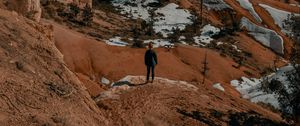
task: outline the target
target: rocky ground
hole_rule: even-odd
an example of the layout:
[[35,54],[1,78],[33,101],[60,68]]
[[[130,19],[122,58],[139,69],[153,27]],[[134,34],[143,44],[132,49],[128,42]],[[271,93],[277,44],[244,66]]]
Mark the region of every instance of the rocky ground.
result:
[[[158,55],[159,62],[156,71],[158,78],[152,83],[145,84],[145,67],[143,63],[143,57],[146,49],[142,48],[120,47],[108,45],[103,41],[115,35],[124,35],[130,32],[131,26],[137,21],[128,19],[116,12],[105,9],[97,9],[91,26],[78,26],[62,18],[40,12],[44,7],[38,4],[39,0],[28,1],[2,0],[0,6],[0,55],[0,125],[21,125],[72,126],[129,125],[161,126],[170,125],[233,125],[285,125],[286,121],[281,118],[278,112],[241,98],[239,92],[230,85],[230,81],[244,76],[249,77],[259,77],[267,73],[274,65],[274,60],[278,60],[278,55],[268,48],[259,43],[244,31],[238,32],[233,35],[218,39],[227,43],[234,43],[245,54],[249,54],[243,64],[239,66],[237,56],[224,45],[220,47],[211,47],[201,48],[177,43],[173,49],[159,48],[155,49]],[[297,7],[291,6],[278,1],[266,0],[252,0],[254,6],[266,26],[276,31],[284,39],[286,52],[285,57],[289,56],[290,41],[272,21],[272,17],[257,4],[264,3],[291,12],[298,12]],[[241,15],[247,17],[256,24],[261,25],[235,1],[224,0]],[[224,25],[219,17],[219,13],[203,10],[209,23],[220,26]],[[194,0],[181,0],[178,4],[183,8],[190,8],[199,9]],[[203,78],[203,63],[206,53],[209,70],[207,74],[205,83],[201,83]],[[276,65],[277,67],[287,64],[281,57]],[[212,87],[215,83],[220,83],[224,91]],[[92,5],[91,1],[78,1],[82,6],[87,3]],[[33,11],[38,12],[31,15],[27,14]],[[102,78],[108,79],[107,84]],[[61,1],[69,3],[73,1]],[[60,4],[56,7],[65,5]]]

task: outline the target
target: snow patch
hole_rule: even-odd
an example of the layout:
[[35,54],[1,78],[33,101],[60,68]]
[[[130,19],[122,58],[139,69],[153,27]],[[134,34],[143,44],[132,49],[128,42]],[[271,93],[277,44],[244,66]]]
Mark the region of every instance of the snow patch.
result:
[[196,44],[204,46],[204,45],[208,44],[215,39],[211,38],[214,35],[219,34],[220,30],[219,28],[215,27],[210,24],[207,25],[206,25],[199,31],[201,31],[201,35],[200,36],[196,36],[192,38],[196,41],[194,41]]
[[217,83],[213,85],[213,87],[222,91],[225,92],[225,90],[220,83]]
[[249,79],[250,78],[243,77],[239,80],[233,80],[231,81],[231,85],[236,88],[236,90],[240,92],[242,97],[246,99],[248,99],[252,102],[256,103],[261,102],[266,103],[271,105],[277,109],[280,109],[280,107],[277,94],[273,93],[268,93],[262,90],[262,82],[265,80],[270,82],[271,80],[275,79],[281,82],[286,85],[287,92],[289,92],[289,88],[288,86],[289,84],[288,79],[286,75],[290,72],[294,70],[293,66],[289,65],[279,69],[276,73],[273,73],[265,77],[263,77],[260,79],[253,78]]
[[191,15],[192,16],[188,10],[184,9],[178,9],[179,6],[178,5],[174,3],[171,3],[165,6],[166,7],[158,8],[155,12],[157,16],[158,14],[158,16],[154,18],[155,22],[153,27],[155,32],[157,33],[161,32],[160,33],[165,37],[169,36],[167,35],[173,33],[172,30],[177,28],[181,30],[184,30],[186,26],[193,23],[190,19]]
[[[290,12],[285,11],[274,8],[268,5],[263,4],[259,4],[259,6],[260,6],[267,10],[272,17],[275,23],[276,24],[280,27],[282,32],[288,35],[291,33],[291,30],[293,28],[289,27],[286,23],[285,25],[285,20],[290,20],[292,13]],[[295,16],[300,16],[300,14],[295,14]]]
[[257,25],[253,23],[248,19],[244,17],[241,20],[241,27],[245,27],[249,32],[248,34],[249,34],[255,38],[258,41],[264,45],[271,48],[272,49],[276,52],[282,54],[284,53],[283,40],[281,36],[279,35],[274,31]]
[[280,109],[279,103],[277,98],[276,95],[277,94],[271,93],[273,94],[269,94],[265,92],[261,89],[261,80],[259,79],[254,79],[256,78],[249,79],[245,77],[243,77],[242,76],[241,81],[235,80],[231,81],[231,85],[235,87],[237,91],[238,90],[241,93],[242,97],[243,98],[248,99],[252,102],[256,103],[261,102],[272,105],[274,107],[277,109]]
[[154,40],[145,40],[144,43],[148,43],[153,42],[154,43],[153,46],[155,48],[169,46],[174,46],[174,44],[172,43],[170,43],[170,41],[162,39],[156,39]]
[[107,84],[106,85],[110,84],[110,81],[104,77],[101,78],[101,83],[103,84]]
[[140,19],[148,20],[149,16],[150,18],[149,10],[153,9],[152,7],[146,6],[150,3],[156,3],[159,1],[155,0],[113,0],[112,2],[113,6],[117,7],[117,10],[119,10],[121,14],[127,15],[127,17],[135,19],[142,18]]
[[250,12],[250,13],[257,21],[261,23],[262,21],[262,20],[259,15],[258,15],[253,7],[252,3],[250,2],[248,1],[250,0],[236,0],[240,3],[241,7],[242,7]]
[[128,43],[121,40],[121,37],[115,37],[108,40],[105,40],[106,44],[114,46],[127,46],[128,44]]
[[[168,34],[172,34],[173,32],[172,30],[177,28],[181,30],[184,30],[186,26],[193,23],[191,20],[192,15],[188,10],[184,9],[179,9],[179,5],[178,5],[174,3],[170,3],[165,6],[161,8],[152,7],[148,6],[147,5],[151,3],[158,3],[158,0],[115,0],[112,2],[113,6],[117,7],[121,14],[123,14],[130,18],[134,19],[138,19],[139,18],[144,20],[147,21],[153,20],[154,21],[153,26],[154,31],[157,33],[161,33],[164,37],[168,37]],[[150,14],[153,10],[155,14],[152,20],[151,18],[152,18]]]

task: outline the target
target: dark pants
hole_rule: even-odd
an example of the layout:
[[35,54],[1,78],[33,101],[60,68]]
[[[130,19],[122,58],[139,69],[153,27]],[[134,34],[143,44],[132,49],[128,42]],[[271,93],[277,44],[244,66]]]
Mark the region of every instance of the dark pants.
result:
[[149,81],[150,71],[151,69],[152,77],[152,82],[154,79],[154,72],[155,66],[147,66],[147,81]]

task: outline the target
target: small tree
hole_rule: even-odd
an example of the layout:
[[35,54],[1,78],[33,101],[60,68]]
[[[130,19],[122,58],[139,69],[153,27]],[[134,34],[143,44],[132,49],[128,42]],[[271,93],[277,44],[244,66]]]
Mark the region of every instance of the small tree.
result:
[[82,21],[85,26],[90,26],[93,20],[93,13],[92,9],[89,4],[86,4],[86,5],[83,10],[82,17]]
[[172,33],[168,35],[170,36],[168,37],[171,43],[177,43],[181,33],[180,34],[180,29],[178,27],[174,28],[173,26],[172,31]]
[[143,43],[144,42],[139,39],[140,33],[139,32],[140,30],[136,27],[138,26],[134,26],[132,29],[133,39],[133,43],[132,47],[143,48],[144,47]]
[[205,84],[205,82],[208,70],[209,70],[208,66],[207,53],[206,51],[205,54],[204,61],[202,62],[203,66],[202,69],[204,70],[202,71],[203,77],[202,84]]
[[68,4],[70,10],[69,17],[70,18],[72,18],[77,17],[77,16],[80,12],[80,8],[76,5],[78,4],[73,3],[69,3],[71,4]]

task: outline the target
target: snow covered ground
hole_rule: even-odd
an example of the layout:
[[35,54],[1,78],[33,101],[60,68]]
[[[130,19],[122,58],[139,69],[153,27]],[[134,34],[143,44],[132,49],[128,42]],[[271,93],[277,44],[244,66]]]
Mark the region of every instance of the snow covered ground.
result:
[[153,46],[155,48],[169,46],[174,46],[174,44],[169,42],[168,40],[160,39],[157,39],[153,40],[145,40],[144,43],[146,44],[152,42],[154,43]]
[[165,37],[169,36],[167,35],[173,33],[172,30],[173,29],[179,28],[180,30],[184,30],[186,26],[193,23],[190,19],[191,15],[189,11],[185,9],[178,9],[179,5],[178,5],[174,3],[170,3],[165,6],[160,8],[157,8],[146,6],[150,3],[158,3],[158,0],[115,0],[112,2],[114,6],[119,8],[118,10],[123,14],[130,18],[131,18],[135,19],[140,18],[146,21],[150,21],[151,17],[150,13],[152,12],[150,11],[154,11],[155,14],[153,18],[154,22],[154,26],[153,27],[155,32],[157,33],[161,32],[160,33]]
[[282,54],[284,53],[283,40],[281,36],[279,35],[274,31],[257,25],[253,23],[248,19],[244,17],[241,20],[241,25],[242,29],[243,27],[247,29],[249,33],[248,34],[252,35],[255,39],[264,45],[271,48],[272,49],[276,52]]
[[108,40],[105,40],[106,44],[114,46],[127,46],[128,44],[128,43],[121,40],[121,37],[115,37]]
[[203,0],[204,5],[209,9],[207,10],[211,10],[211,9],[219,11],[222,10],[229,8],[232,8],[222,0]]
[[158,16],[154,18],[155,22],[153,27],[156,33],[162,33],[165,38],[166,36],[167,38],[168,34],[173,33],[172,30],[173,29],[179,28],[180,30],[184,30],[186,26],[193,23],[190,18],[192,16],[188,10],[183,9],[179,9],[177,4],[173,3],[171,3],[165,6],[166,7],[158,8],[155,12],[157,16],[158,14]]
[[[259,6],[260,6],[267,10],[272,17],[275,23],[276,24],[281,28],[282,32],[288,35],[289,35],[291,31],[291,27],[290,27],[283,21],[288,20],[291,18],[291,14],[293,13],[285,11],[274,8],[268,5],[263,4],[259,4]],[[300,14],[295,14],[296,16],[300,16]]]
[[250,2],[248,1],[250,0],[236,0],[240,3],[241,7],[242,7],[250,12],[250,13],[257,21],[261,23],[262,21],[262,20],[259,15],[258,15],[253,7],[252,3]]
[[235,87],[241,94],[242,98],[248,99],[252,102],[256,103],[260,102],[268,104],[270,104],[276,108],[279,109],[279,103],[277,99],[276,94],[269,94],[265,92],[261,89],[261,79],[250,78],[242,77],[241,80],[233,80],[231,81],[231,85]]
[[156,3],[159,1],[157,0],[113,0],[112,2],[113,6],[117,7],[117,11],[118,10],[122,13],[120,14],[128,15],[126,16],[135,19],[140,18],[146,20],[148,20],[150,16],[149,11],[155,8],[147,6],[150,3]]
[[275,79],[283,83],[284,84],[286,84],[286,89],[289,90],[287,86],[288,84],[287,77],[286,75],[295,68],[289,65],[279,69],[276,73],[273,73],[265,77],[260,78],[262,79],[250,78],[243,77],[239,80],[233,80],[231,81],[231,85],[237,89],[241,94],[243,98],[248,99],[252,102],[258,103],[256,102],[261,102],[269,104],[278,109],[280,109],[280,108],[277,95],[273,93],[267,93],[263,91],[262,86],[262,81],[265,80],[270,81],[273,79]]
[[213,39],[214,38],[210,38],[214,35],[218,34],[220,31],[220,29],[209,24],[207,25],[206,25],[199,31],[201,31],[201,35],[200,36],[196,36],[192,38],[196,41],[193,41],[198,45],[200,45],[205,46],[205,45],[210,43]]

